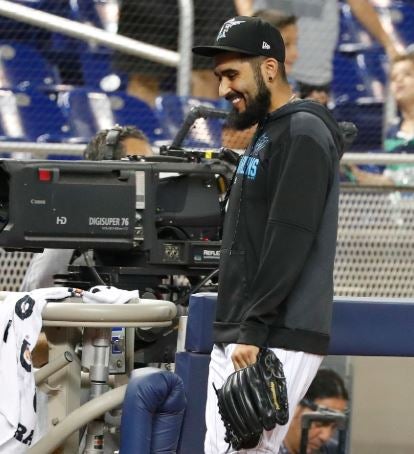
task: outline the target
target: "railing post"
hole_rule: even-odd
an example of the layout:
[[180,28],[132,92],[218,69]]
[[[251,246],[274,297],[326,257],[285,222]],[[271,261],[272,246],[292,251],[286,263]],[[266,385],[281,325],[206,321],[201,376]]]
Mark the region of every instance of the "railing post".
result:
[[179,25],[178,48],[180,59],[177,69],[177,95],[182,96],[186,96],[190,95],[192,68],[192,51],[194,24],[194,15],[193,0],[178,0],[179,8]]

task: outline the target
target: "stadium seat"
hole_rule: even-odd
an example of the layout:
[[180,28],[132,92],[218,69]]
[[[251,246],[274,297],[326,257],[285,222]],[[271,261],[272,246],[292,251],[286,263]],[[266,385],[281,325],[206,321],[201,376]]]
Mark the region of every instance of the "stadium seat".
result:
[[393,29],[393,33],[398,41],[399,40],[403,47],[405,48],[414,43],[414,4],[411,0],[406,1],[395,1],[389,2],[389,6],[385,6],[381,8],[377,8],[379,12],[386,16]]
[[[13,40],[21,42],[33,44],[45,38],[50,32],[47,31],[20,21],[11,19],[4,16],[0,15],[0,20],[1,40]],[[14,0],[14,3],[24,6],[34,8],[39,7],[43,0]]]
[[78,137],[80,141],[87,141],[101,129],[110,128],[116,124],[125,125],[133,125],[143,130],[151,142],[164,139],[160,124],[152,109],[144,102],[120,92],[109,94],[99,91],[90,91],[84,88],[77,88],[66,92],[61,92],[58,96],[58,103],[67,119],[68,125],[74,136]]
[[353,14],[349,5],[347,2],[341,2],[340,7],[340,27],[338,49],[342,52],[354,52],[374,47],[378,49],[381,47],[362,26]]
[[[56,32],[29,25],[23,22],[17,21],[0,16],[0,21],[1,39],[6,40],[11,40],[25,44],[37,49],[51,64],[57,66],[60,74],[61,82],[67,84],[82,84],[81,72],[78,70],[79,64],[79,50],[84,43],[78,39],[75,39]],[[78,2],[67,0],[15,0],[21,5],[53,14],[73,20],[79,20],[76,6]]]
[[119,2],[104,0],[97,1],[95,0],[84,0],[80,2],[77,2],[78,14],[78,19],[80,22],[87,23],[114,33],[117,33],[119,10]]
[[93,50],[86,48],[80,53],[80,59],[82,70],[84,86],[88,88],[106,92],[121,91],[125,90],[127,81],[127,75],[115,71],[112,67],[112,52],[103,49]]
[[41,88],[51,86],[60,82],[57,72],[41,54],[38,50],[27,44],[21,43],[14,41],[6,41],[2,40],[0,43],[0,88],[8,88],[27,89],[28,87],[35,88]]
[[68,136],[68,132],[65,132],[65,119],[54,101],[50,100],[46,94],[36,91],[0,90],[0,140],[25,141],[52,142],[59,142],[65,140]]
[[[200,105],[216,108],[223,108],[222,102],[218,100],[210,100],[205,98],[187,97],[182,97],[168,93],[158,97],[156,101],[156,111],[164,128],[169,138],[173,139],[183,124],[185,118],[192,107]],[[222,120],[200,118],[195,122],[194,126],[189,133],[187,139],[183,145],[187,146],[202,147],[221,147]]]
[[382,147],[383,115],[384,103],[369,99],[365,100],[362,97],[360,100],[352,101],[347,100],[343,101],[339,100],[333,110],[333,114],[338,121],[350,121],[354,122],[358,129],[358,135],[349,151],[381,151]]
[[352,100],[357,100],[361,98],[370,98],[377,101],[383,99],[384,95],[384,86],[386,78],[384,67],[384,55],[375,50],[369,50],[352,53],[336,52],[334,58],[334,77],[332,83],[332,91],[335,98],[340,98],[347,101]]
[[[97,89],[108,92],[112,92],[118,90],[125,90],[127,78],[127,74],[120,74],[112,69],[112,50],[91,42],[89,43],[83,43],[79,50],[80,60],[83,78],[83,85],[89,88]],[[116,34],[118,26],[119,4],[116,2],[105,0],[96,1],[94,0],[84,0],[81,2],[72,3],[72,19]]]
[[[56,32],[51,32],[41,43],[44,54],[48,59],[58,66],[61,73],[62,83],[78,86],[98,87],[101,78],[113,72],[102,54],[110,54],[107,48],[102,47],[91,41],[87,42],[69,37]],[[70,20],[94,26],[115,33],[117,29],[117,22],[119,5],[114,2],[102,0],[97,1],[93,0],[72,1],[68,0],[40,0],[35,3],[37,8],[43,11],[63,17]],[[124,89],[119,83],[117,90]],[[86,58],[87,54],[91,54],[90,58]],[[94,64],[94,71],[90,71]]]
[[[71,85],[81,85],[83,83],[79,60],[79,52],[85,44],[81,40],[73,38],[57,32],[48,32],[46,36],[37,41],[39,49],[42,53],[52,64],[57,66],[60,74],[61,83]],[[35,2],[34,6],[38,9],[42,11],[72,20],[78,20],[77,7],[78,2],[67,0],[41,0]]]
[[[383,89],[386,85],[388,80],[389,64],[389,60],[386,54],[382,50],[370,49],[362,52],[364,65],[362,65],[361,70],[365,68],[368,72],[371,77],[371,90],[373,90],[373,95],[375,96],[378,94],[374,91],[376,90],[375,84],[381,83]],[[374,87],[372,87],[372,81],[374,81]],[[383,95],[384,97],[384,93],[380,93],[379,96]]]
[[349,6],[346,2],[342,2],[340,19],[341,27],[338,47],[334,57],[334,75],[332,83],[332,96],[334,107],[333,112],[338,121],[352,121],[357,125],[359,133],[350,151],[370,151],[382,149],[383,111],[385,95],[385,88],[387,81],[388,61],[383,49],[362,27],[352,13]]
[[[376,2],[376,9],[380,17],[386,25],[387,32],[393,35],[395,39],[401,43],[402,47],[406,47],[414,42],[414,5],[412,1],[393,1],[389,2]],[[340,8],[340,28],[338,49],[342,52],[354,52],[366,49],[382,50],[381,46],[368,32],[361,24],[352,12],[348,2],[342,1]]]

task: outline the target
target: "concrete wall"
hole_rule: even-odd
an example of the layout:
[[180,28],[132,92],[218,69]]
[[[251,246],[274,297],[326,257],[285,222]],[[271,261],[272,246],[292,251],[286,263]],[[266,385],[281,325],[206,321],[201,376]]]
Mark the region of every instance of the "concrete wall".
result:
[[352,411],[351,454],[414,454],[414,358],[397,358],[349,357],[349,363],[351,367],[353,380],[352,393]]

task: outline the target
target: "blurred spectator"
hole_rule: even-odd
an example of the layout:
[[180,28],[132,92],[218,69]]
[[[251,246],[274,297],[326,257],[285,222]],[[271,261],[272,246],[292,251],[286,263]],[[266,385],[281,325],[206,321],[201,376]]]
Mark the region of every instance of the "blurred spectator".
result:
[[[396,57],[392,65],[390,72],[390,90],[398,109],[399,117],[397,123],[391,126],[387,132],[384,144],[384,151],[388,153],[414,153],[414,53],[410,53]],[[414,185],[414,166],[411,164],[394,164],[383,167],[373,166],[367,171],[357,166],[349,166],[356,182],[367,185],[371,184],[378,185]]]
[[280,31],[285,45],[285,68],[288,79],[292,74],[293,67],[298,57],[298,29],[296,16],[291,15],[287,15],[276,10],[272,10],[260,10],[255,12],[254,16],[259,17],[268,22]]
[[[143,42],[171,50],[177,50],[178,40],[179,6],[177,0],[167,0],[151,2],[147,0],[123,0],[121,4],[118,33]],[[156,98],[162,90],[172,90],[171,81],[174,80],[175,70],[159,63],[116,52],[114,64],[116,68],[129,75],[128,85],[127,89],[128,93],[145,101],[150,105],[154,106]],[[233,0],[194,0],[194,46],[206,41],[213,41],[217,31],[217,24],[237,14]],[[218,97],[218,84],[211,70],[211,60],[196,55],[193,59],[192,86],[192,95],[214,99]]]
[[[342,379],[337,373],[330,369],[319,369],[305,396],[295,410],[292,417],[292,421],[279,453],[280,454],[299,454],[301,441],[302,429],[301,420],[303,414],[315,411],[321,411],[344,412],[348,404],[348,393]],[[331,422],[314,422],[310,428],[308,434],[307,454],[325,454],[336,453],[336,442],[334,438],[336,427],[335,423]]]
[[[339,0],[244,0],[244,14],[252,14],[256,11],[264,9],[275,9],[289,15],[294,15],[298,17],[299,38],[298,45],[299,57],[293,69],[293,76],[298,83],[299,93],[302,98],[310,97],[326,104],[329,99],[330,87],[333,76],[333,59],[339,32]],[[384,48],[389,58],[394,58],[398,53],[396,46],[383,27],[374,8],[369,0],[347,0],[353,14],[364,27]]]
[[[398,153],[414,153],[414,52],[396,58],[393,63],[390,74],[390,89],[396,103],[400,117],[397,124],[394,125],[387,131],[384,146],[385,152]],[[414,185],[414,166],[407,164],[402,164],[398,165],[388,165],[384,171],[384,176],[390,178],[394,184],[401,185]]]
[[[289,81],[293,86],[292,73],[292,69],[294,64],[298,57],[298,30],[295,16],[287,15],[275,10],[260,10],[253,15],[262,19],[268,22],[280,31],[285,45],[285,70]],[[222,141],[222,146],[233,149],[245,149],[249,144],[256,129],[256,126],[243,131],[238,131],[228,128],[223,128]]]
[[112,150],[112,159],[116,160],[135,155],[144,156],[149,156],[153,154],[151,146],[148,139],[142,131],[133,126],[115,126],[114,128],[102,130],[95,135],[88,144],[84,152],[84,159],[96,161],[97,160],[110,159],[104,155],[109,146]]

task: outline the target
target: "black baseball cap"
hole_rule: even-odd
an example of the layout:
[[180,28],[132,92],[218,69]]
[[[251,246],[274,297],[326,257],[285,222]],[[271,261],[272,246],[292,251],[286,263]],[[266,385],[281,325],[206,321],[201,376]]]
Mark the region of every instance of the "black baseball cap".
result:
[[214,45],[198,46],[193,47],[193,52],[201,56],[213,57],[222,52],[235,52],[255,56],[264,56],[273,58],[283,63],[285,60],[285,47],[283,39],[279,31],[269,23],[257,17],[239,16],[230,19],[225,22],[220,29],[216,38]]

